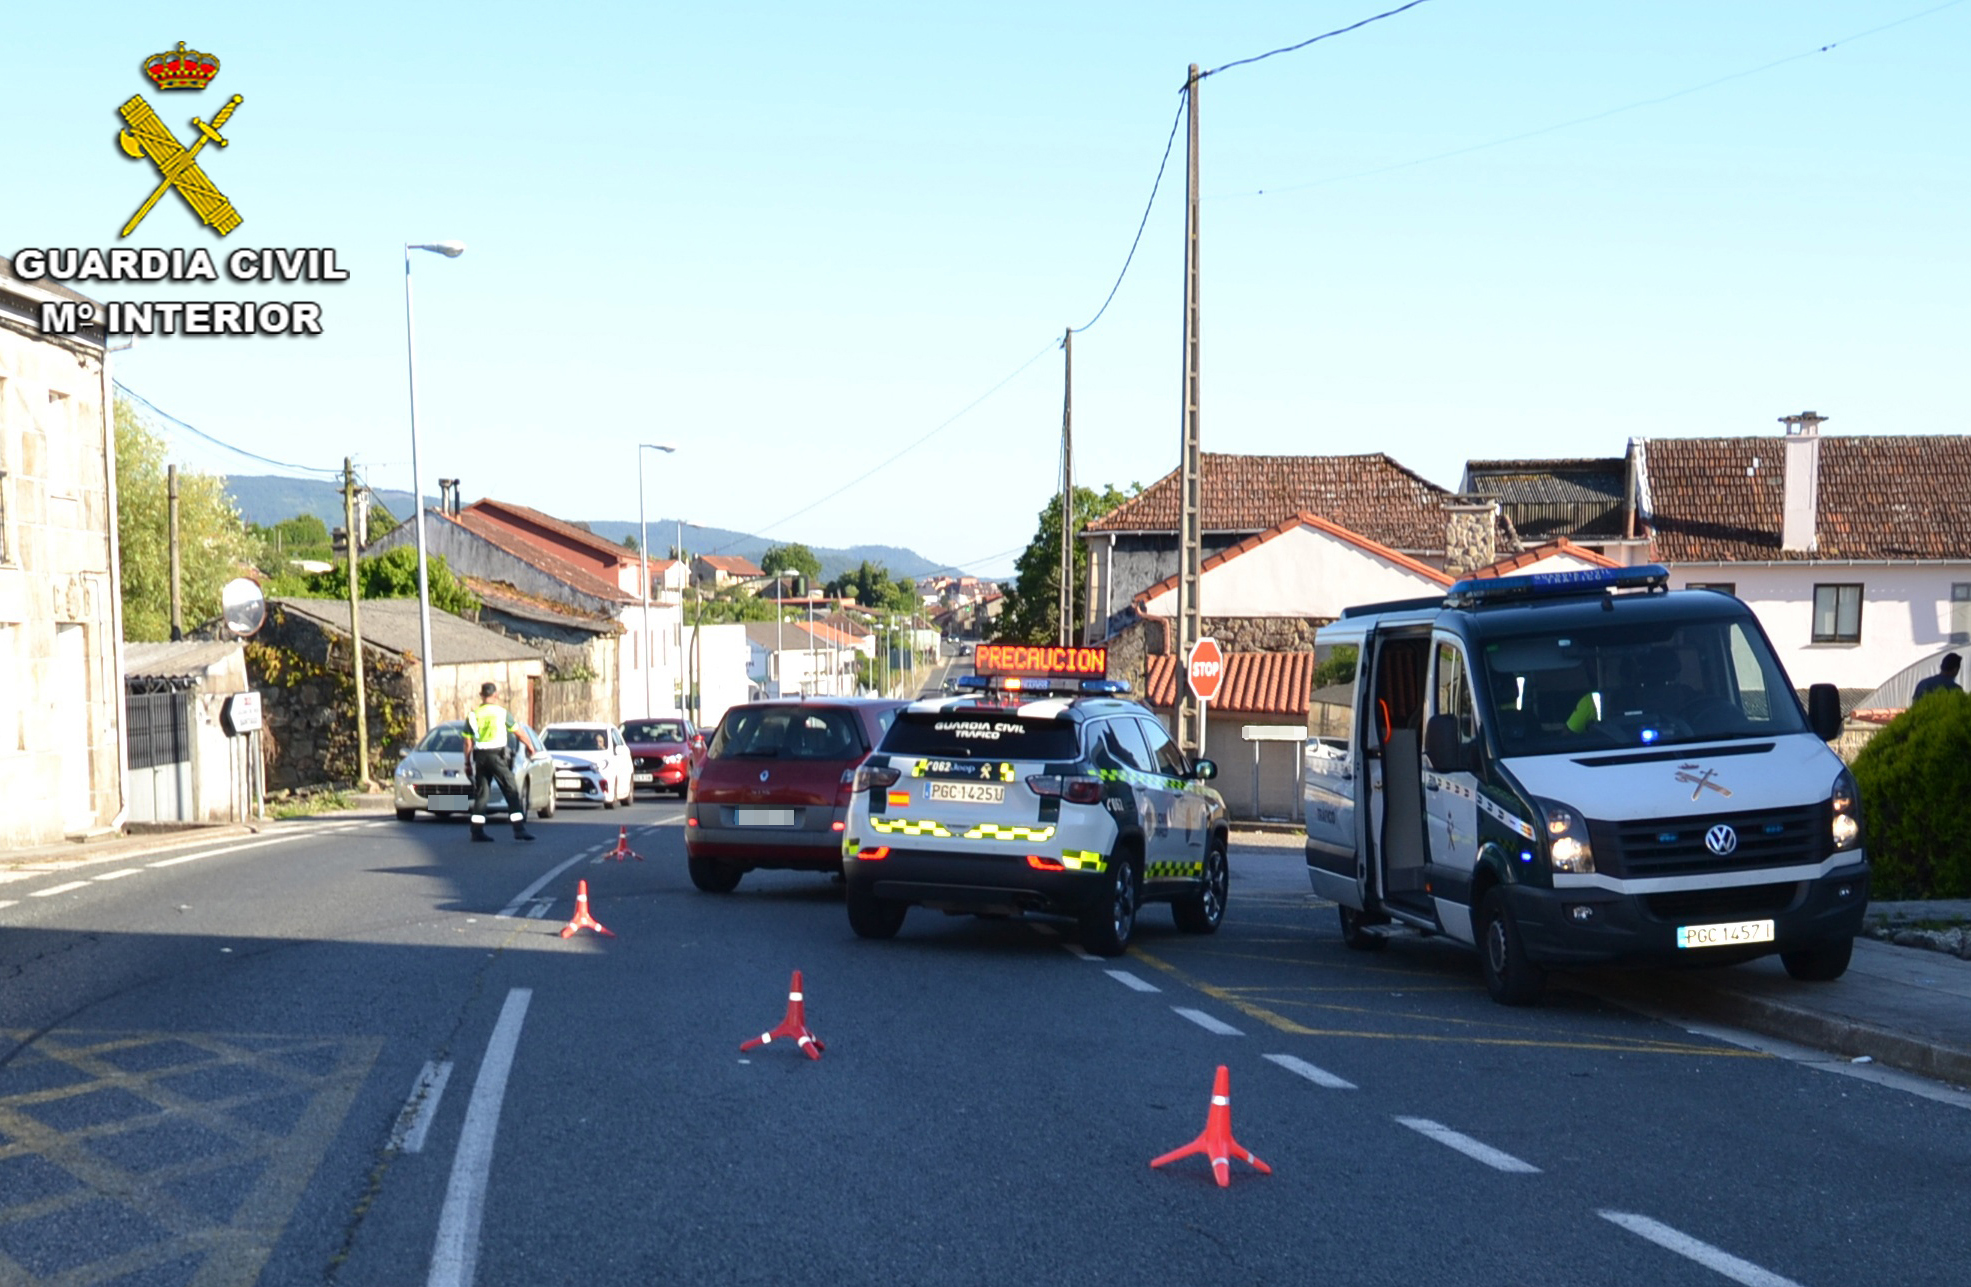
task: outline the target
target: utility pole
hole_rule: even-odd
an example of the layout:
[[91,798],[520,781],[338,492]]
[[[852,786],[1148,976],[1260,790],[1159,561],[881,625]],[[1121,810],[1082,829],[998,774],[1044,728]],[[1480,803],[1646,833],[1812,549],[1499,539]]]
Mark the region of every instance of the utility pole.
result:
[[183,639],[181,601],[181,564],[178,479],[175,464],[168,464],[167,469],[169,587],[170,635],[173,642]]
[[1062,441],[1061,548],[1060,553],[1058,644],[1066,646],[1074,642],[1073,608],[1074,568],[1073,564],[1074,524],[1072,448],[1072,327],[1064,332],[1064,395]]
[[1201,492],[1199,312],[1199,69],[1192,64],[1187,83],[1187,160],[1183,415],[1183,443],[1181,473],[1176,658],[1176,741],[1187,754],[1201,754],[1204,730],[1204,707],[1190,691],[1185,672],[1189,652],[1202,636],[1201,589]]
[[343,488],[345,519],[347,569],[357,745],[357,769],[354,786],[361,791],[367,791],[370,784],[363,646],[359,620],[359,586],[358,573],[359,533],[356,521],[356,483],[352,459],[345,456]]

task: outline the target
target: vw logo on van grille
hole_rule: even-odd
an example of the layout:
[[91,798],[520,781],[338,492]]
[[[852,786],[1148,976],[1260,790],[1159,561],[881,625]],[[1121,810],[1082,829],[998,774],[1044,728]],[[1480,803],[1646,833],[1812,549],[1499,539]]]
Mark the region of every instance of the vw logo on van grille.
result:
[[1705,834],[1705,843],[1708,850],[1715,855],[1722,857],[1734,852],[1738,844],[1737,834],[1731,826],[1724,824],[1719,824],[1710,828]]

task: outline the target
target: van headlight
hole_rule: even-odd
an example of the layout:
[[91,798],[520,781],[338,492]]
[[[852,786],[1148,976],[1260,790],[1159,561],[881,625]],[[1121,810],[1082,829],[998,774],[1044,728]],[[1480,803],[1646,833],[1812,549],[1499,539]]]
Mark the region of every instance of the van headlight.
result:
[[1838,852],[1856,848],[1861,841],[1861,826],[1859,793],[1856,781],[1847,769],[1843,767],[1834,780],[1831,792],[1832,817],[1831,832],[1833,851]]
[[1552,871],[1579,874],[1593,873],[1595,869],[1587,824],[1581,814],[1571,806],[1555,801],[1536,801],[1545,831]]

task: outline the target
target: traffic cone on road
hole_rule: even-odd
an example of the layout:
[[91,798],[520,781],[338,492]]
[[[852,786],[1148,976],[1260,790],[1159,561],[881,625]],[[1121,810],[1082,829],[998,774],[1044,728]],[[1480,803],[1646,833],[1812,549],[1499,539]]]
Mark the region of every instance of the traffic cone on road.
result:
[[756,1038],[742,1043],[742,1052],[770,1043],[776,1038],[794,1039],[811,1060],[818,1060],[825,1045],[806,1027],[802,975],[798,969],[792,975],[786,1016],[778,1026]]
[[621,861],[627,858],[633,858],[639,861],[644,861],[643,857],[627,845],[627,827],[622,825],[619,829],[619,837],[615,850],[603,855],[605,859]]
[[590,913],[585,879],[579,881],[574,915],[570,922],[560,930],[560,936],[564,938],[572,937],[579,930],[585,928],[590,929],[603,936],[615,937],[613,933],[594,919]]
[[1228,1067],[1220,1065],[1216,1072],[1207,1122],[1204,1131],[1190,1144],[1152,1160],[1150,1166],[1156,1169],[1172,1161],[1194,1154],[1203,1154],[1209,1161],[1219,1187],[1229,1187],[1229,1158],[1237,1157],[1262,1173],[1271,1174],[1271,1168],[1236,1142],[1231,1133]]

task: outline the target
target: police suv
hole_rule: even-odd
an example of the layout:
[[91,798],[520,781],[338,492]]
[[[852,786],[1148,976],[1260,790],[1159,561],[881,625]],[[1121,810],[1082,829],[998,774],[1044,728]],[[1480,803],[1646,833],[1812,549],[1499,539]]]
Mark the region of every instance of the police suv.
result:
[[1343,941],[1359,950],[1383,947],[1389,926],[1408,926],[1476,946],[1488,988],[1499,1002],[1522,1005],[1538,995],[1547,965],[1623,960],[1725,963],[1776,952],[1796,979],[1831,980],[1846,970],[1870,886],[1857,784],[1828,746],[1842,726],[1834,687],[1816,683],[1804,710],[1752,611],[1728,593],[1669,590],[1666,570],[1651,566],[1460,581],[1442,598],[1349,608],[1316,642],[1358,648],[1350,738],[1306,756],[1303,795],[1312,890],[1338,904]]
[[843,858],[848,916],[855,933],[865,938],[893,938],[913,903],[953,914],[1054,913],[1077,917],[1088,950],[1111,957],[1127,949],[1142,901],[1169,901],[1179,929],[1197,934],[1215,932],[1224,914],[1228,884],[1226,808],[1208,782],[1217,771],[1210,759],[1187,760],[1147,708],[1119,696],[1128,685],[1108,680],[966,676],[959,681],[968,694],[917,701],[901,711],[875,751],[857,772],[844,835]]

